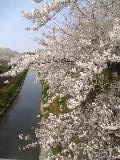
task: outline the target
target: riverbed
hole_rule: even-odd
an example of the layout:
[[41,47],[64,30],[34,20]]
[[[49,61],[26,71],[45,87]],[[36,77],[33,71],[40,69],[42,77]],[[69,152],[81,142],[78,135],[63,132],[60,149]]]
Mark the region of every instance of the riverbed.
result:
[[40,107],[41,87],[41,85],[39,81],[35,82],[35,77],[37,76],[37,72],[29,71],[27,74],[20,92],[17,98],[16,99],[5,114],[0,121],[0,158],[18,159],[27,160],[36,160],[38,159],[39,151],[39,145],[36,145],[36,147],[30,148],[26,150],[22,150],[27,144],[37,142],[37,140],[35,136],[35,131],[34,133],[37,123],[37,119],[36,117],[39,111]]

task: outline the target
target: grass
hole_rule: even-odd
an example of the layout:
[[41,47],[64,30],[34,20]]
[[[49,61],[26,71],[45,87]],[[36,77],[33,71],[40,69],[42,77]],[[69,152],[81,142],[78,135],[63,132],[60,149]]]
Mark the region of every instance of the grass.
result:
[[49,85],[47,81],[43,81],[42,88],[42,100],[43,104],[47,103],[48,99],[48,95]]
[[1,74],[8,71],[10,68],[11,67],[6,64],[0,64],[0,74]]
[[18,94],[20,88],[23,80],[24,79],[27,72],[27,70],[24,71],[16,76],[16,77],[12,79],[12,81],[8,84],[0,88],[0,111],[2,111],[2,110],[7,108],[9,104],[11,104],[14,99]]
[[62,148],[61,145],[57,145],[57,146],[52,148],[51,150],[52,150],[53,155],[56,155],[62,152]]
[[61,114],[68,113],[70,110],[71,112],[71,110],[67,108],[67,103],[68,97],[67,96],[59,97],[61,96],[56,96],[53,100],[53,102],[48,105],[48,106],[43,108],[42,117],[43,115],[44,119],[47,119],[49,117],[49,113],[52,113],[58,116]]
[[[93,81],[94,86],[90,91],[87,96],[85,101],[82,102],[82,105],[85,106],[89,103],[92,103],[98,94],[104,93],[108,93],[111,88],[111,85],[112,83],[120,80],[120,76],[117,72],[117,76],[114,76],[114,75],[111,69],[107,67],[107,68],[102,71],[102,73],[98,74],[96,74],[95,79]],[[43,112],[42,115],[46,120],[49,116],[49,113],[52,113],[58,116],[61,114],[67,113],[67,112],[71,111],[71,110],[67,108],[67,103],[68,97],[63,96],[65,97],[56,96],[53,101],[53,102],[48,105],[47,107],[43,108]],[[43,102],[44,104],[48,102],[48,94],[49,86],[47,81],[44,81],[43,86]]]

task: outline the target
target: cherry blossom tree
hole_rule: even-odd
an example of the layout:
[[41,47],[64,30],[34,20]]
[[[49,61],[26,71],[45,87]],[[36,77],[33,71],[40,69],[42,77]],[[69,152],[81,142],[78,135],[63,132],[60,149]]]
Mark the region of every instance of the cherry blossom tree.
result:
[[[40,140],[44,147],[44,151],[48,148],[47,141],[52,147],[57,142],[62,143],[68,149],[74,134],[79,135],[84,132],[88,135],[82,134],[84,136],[89,137],[86,145],[83,145],[83,150],[90,159],[99,159],[103,155],[105,159],[110,146],[105,146],[105,137],[109,138],[109,143],[112,147],[111,139],[105,130],[115,130],[118,126],[114,126],[113,113],[111,109],[114,106],[110,104],[111,108],[105,104],[105,95],[103,94],[93,95],[96,90],[95,86],[98,86],[99,84],[96,85],[96,76],[99,76],[106,67],[107,60],[119,59],[119,57],[113,56],[110,46],[116,38],[119,40],[119,35],[120,1],[118,0],[85,0],[81,1],[73,0],[53,0],[52,2],[46,3],[41,7],[37,9],[33,9],[32,13],[22,12],[25,17],[33,22],[33,30],[38,30],[45,25],[65,7],[69,7],[70,11],[61,26],[57,21],[53,22],[53,28],[43,35],[41,39],[37,41],[43,49],[40,53],[38,58],[34,64],[39,71],[42,79],[46,80],[49,84],[48,97],[48,101],[41,107],[48,107],[52,102],[55,96],[63,94],[61,96],[71,95],[67,102],[67,107],[74,110],[69,113],[62,115],[64,120],[62,121],[53,115],[49,116],[48,122],[44,123],[47,127],[42,130],[42,137]],[[79,145],[78,141],[77,149],[72,153],[75,153],[77,158],[73,158],[78,160],[81,146],[81,140]],[[101,142],[97,144],[96,139],[101,138]],[[54,119],[57,129],[52,125]],[[35,0],[38,3],[43,4],[43,1]],[[100,132],[101,136],[96,138],[96,136]],[[96,124],[100,124],[98,127],[96,131]],[[112,95],[113,99],[111,102],[114,102],[114,95]],[[46,131],[50,126],[51,130]],[[111,152],[108,158],[111,159]],[[88,128],[85,127],[87,121]],[[95,102],[90,105],[89,102]],[[93,147],[93,141],[96,146]],[[91,101],[93,97],[95,101]],[[72,121],[70,124],[68,119]],[[68,127],[72,123],[71,128]],[[96,133],[94,137],[93,131]],[[60,132],[59,128],[63,130]],[[97,145],[98,150],[95,149]],[[61,122],[61,125],[57,122]],[[59,136],[56,139],[55,136]],[[109,97],[111,100],[111,95]]]
[[[59,12],[65,7],[67,7],[67,6],[75,3],[77,1],[73,0],[53,0],[55,1],[48,2],[44,4],[41,8],[34,8],[31,13],[25,11],[21,12],[23,13],[23,17],[24,16],[28,19],[32,20],[34,24],[33,29],[33,30],[37,30],[42,26],[44,25],[49,21]],[[42,1],[37,0],[35,2],[39,3]]]

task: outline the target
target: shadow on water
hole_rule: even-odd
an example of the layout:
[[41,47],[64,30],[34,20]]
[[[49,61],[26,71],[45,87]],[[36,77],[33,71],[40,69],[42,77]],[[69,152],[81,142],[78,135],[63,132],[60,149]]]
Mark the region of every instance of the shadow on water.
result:
[[12,105],[8,110],[6,114],[5,114],[0,122],[0,158],[18,159],[29,160],[36,160],[38,159],[39,151],[39,145],[35,145],[37,146],[23,150],[24,146],[28,145],[30,143],[35,143],[37,140],[35,136],[35,128],[37,124],[37,119],[36,117],[39,110],[40,104],[41,90],[41,86],[40,82],[36,83],[34,83],[35,78],[37,74],[37,73],[30,71],[29,70],[26,77],[19,95],[18,96]]

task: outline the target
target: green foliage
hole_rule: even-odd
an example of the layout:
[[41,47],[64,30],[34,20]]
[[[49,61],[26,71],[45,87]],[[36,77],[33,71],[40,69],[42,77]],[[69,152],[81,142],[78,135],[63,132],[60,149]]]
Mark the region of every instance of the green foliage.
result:
[[71,111],[71,110],[67,108],[67,103],[68,97],[67,96],[59,97],[61,96],[56,96],[53,100],[53,102],[48,105],[48,106],[43,108],[42,117],[43,115],[44,119],[47,119],[49,115],[49,113],[52,113],[58,116],[61,114],[67,113]]
[[8,71],[10,68],[11,67],[6,64],[0,64],[0,74],[1,74]]
[[48,95],[49,85],[47,81],[43,81],[42,88],[42,100],[43,104],[47,103],[48,99]]
[[25,52],[25,54],[31,55],[35,55],[35,53],[33,52]]
[[52,150],[53,155],[56,155],[62,152],[62,148],[61,145],[57,145],[57,146],[52,148],[51,150]]
[[12,104],[13,99],[17,96],[19,88],[20,88],[23,80],[24,79],[27,72],[27,70],[25,70],[25,71],[19,74],[14,78],[13,78],[12,82],[11,82],[3,87],[0,88],[0,110],[1,112],[3,108],[5,109],[11,102]]
[[48,119],[49,115],[49,114],[48,110],[46,113],[45,111],[42,115],[42,116],[44,119]]
[[61,97],[59,97],[59,104],[63,106],[66,106],[67,101],[67,97],[65,96]]

